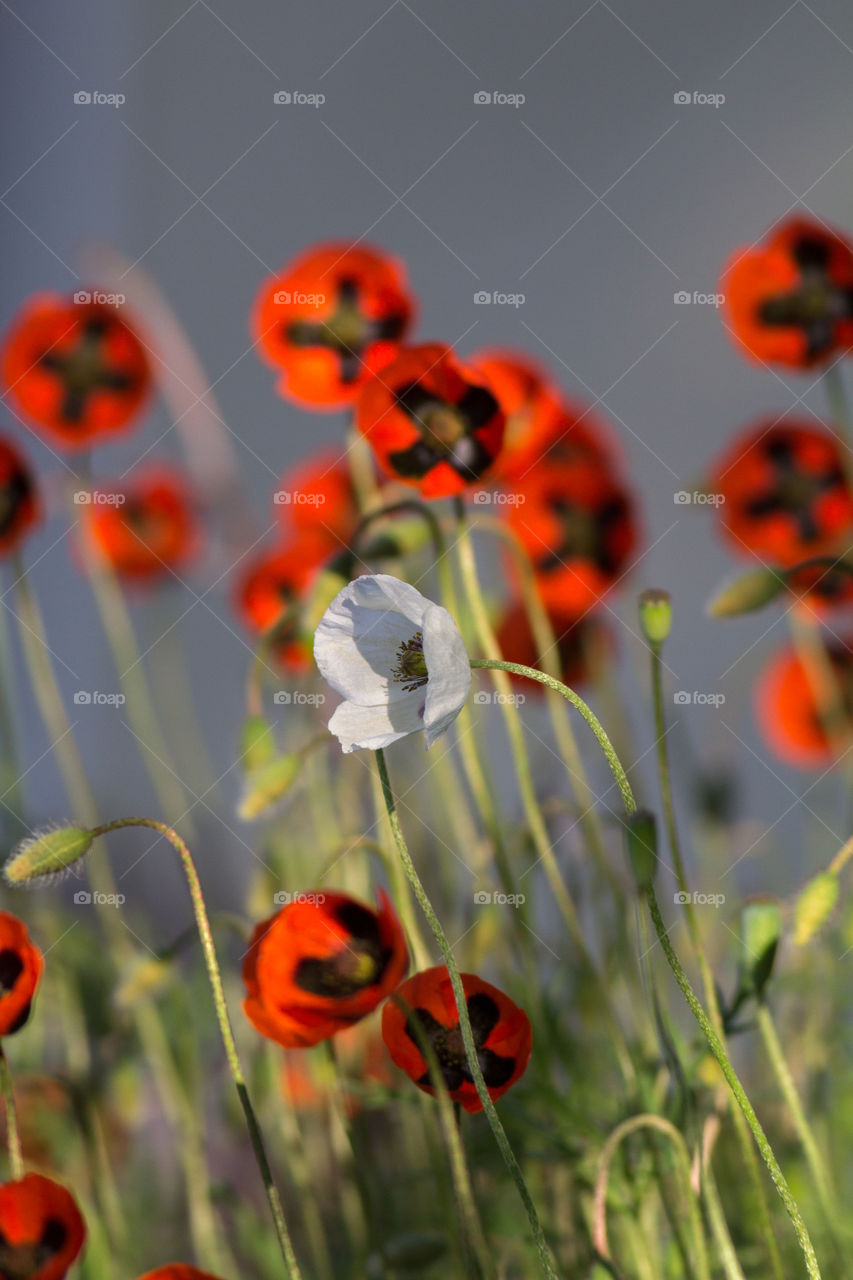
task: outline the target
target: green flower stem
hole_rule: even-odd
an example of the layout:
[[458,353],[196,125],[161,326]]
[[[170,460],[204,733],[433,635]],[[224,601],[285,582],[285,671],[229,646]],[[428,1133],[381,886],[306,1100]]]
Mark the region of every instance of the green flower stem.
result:
[[756,1017],[758,1028],[778,1084],[796,1129],[833,1242],[843,1257],[843,1243],[836,1227],[841,1220],[841,1213],[831,1181],[805,1113],[769,1008],[764,999],[758,1001]]
[[287,1275],[290,1280],[301,1280],[301,1274],[295,1256],[280,1200],[266,1153],[262,1134],[249,1097],[231,1026],[221,975],[200,881],[188,847],[175,831],[163,823],[153,819],[135,817],[114,820],[96,827],[92,832],[93,838],[128,827],[139,827],[156,831],[170,843],[180,858],[188,885],[212,992],[217,1019],[229,1069],[244,1115],[254,1156],[264,1185]]
[[757,1116],[729,1059],[725,1048],[693,990],[670,941],[653,888],[648,886],[642,890],[660,943],[675,978],[693,1014],[739,1105],[793,1225],[804,1256],[810,1280],[820,1280],[821,1274],[808,1231],[799,1209]]
[[[621,885],[609,863],[593,794],[590,788],[576,736],[566,708],[559,702],[549,699],[547,703],[557,744],[568,772],[573,794],[579,809],[579,820],[586,839],[604,874],[610,890],[619,902],[622,897]],[[508,547],[519,575],[522,598],[539,656],[538,660],[547,674],[560,679],[560,665],[556,634],[547,610],[542,600],[530,558],[514,531],[505,522],[495,518],[479,517],[476,525],[498,536]]]
[[[388,869],[395,906],[400,915],[411,950],[413,959],[417,969],[429,967],[430,955],[412,900],[411,887],[398,858],[386,856],[384,860]],[[387,828],[394,839],[393,829],[389,824],[381,775],[376,769],[371,769],[371,788],[377,824]]]
[[396,845],[410,884],[441,951],[452,985],[458,1013],[460,1029],[473,1082],[499,1149],[525,1207],[543,1275],[550,1280],[557,1280],[557,1275],[546,1239],[520,1167],[510,1145],[485,1082],[478,1057],[460,973],[449,942],[414,866],[401,827],[382,749],[375,752],[387,813]]
[[7,1151],[12,1180],[19,1180],[24,1176],[25,1170],[17,1118],[17,1113],[12,1076],[4,1050],[0,1044],[0,1091],[2,1091],[5,1112]]
[[[725,1035],[716,986],[701,936],[692,897],[689,891],[675,812],[669,764],[663,694],[663,669],[661,645],[649,645],[651,659],[652,689],[659,784],[669,845],[677,881],[681,893],[688,929],[700,972],[705,999],[713,1027],[721,1042],[725,1045]],[[754,1196],[756,1210],[776,1280],[782,1280],[782,1264],[773,1230],[770,1211],[761,1178],[760,1165],[743,1116],[737,1107],[732,1107],[732,1113],[735,1130]]]
[[410,1017],[413,1011],[396,992],[390,997],[401,1010],[417,1042],[418,1047],[426,1063],[438,1107],[440,1127],[447,1152],[462,1231],[469,1263],[472,1267],[473,1280],[492,1280],[494,1269],[476,1206],[467,1162],[460,1132],[458,1105],[452,1103],[433,1047],[419,1019]]
[[720,1263],[726,1275],[726,1280],[747,1280],[741,1267],[728,1229],[722,1204],[713,1171],[709,1164],[704,1170],[702,1181],[703,1197],[707,1213],[708,1222],[715,1242]]
[[652,1113],[632,1116],[617,1126],[609,1136],[601,1152],[594,1193],[594,1244],[599,1254],[609,1261],[611,1257],[608,1244],[606,1220],[606,1196],[611,1162],[621,1142],[636,1131],[645,1128],[657,1130],[671,1143],[687,1201],[687,1213],[694,1245],[691,1270],[698,1280],[711,1280],[701,1216],[691,1182],[689,1153],[681,1133],[667,1119]]

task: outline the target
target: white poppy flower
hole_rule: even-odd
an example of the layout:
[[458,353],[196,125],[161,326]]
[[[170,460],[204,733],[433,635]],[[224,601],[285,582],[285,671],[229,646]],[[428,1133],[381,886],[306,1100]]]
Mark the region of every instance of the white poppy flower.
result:
[[460,711],[470,691],[471,671],[463,640],[450,613],[422,596],[413,586],[386,574],[358,577],[341,590],[324,614],[315,632],[314,655],[321,674],[345,700],[335,711],[327,727],[338,737],[344,752],[382,748],[409,734],[424,730],[427,749],[446,731]]

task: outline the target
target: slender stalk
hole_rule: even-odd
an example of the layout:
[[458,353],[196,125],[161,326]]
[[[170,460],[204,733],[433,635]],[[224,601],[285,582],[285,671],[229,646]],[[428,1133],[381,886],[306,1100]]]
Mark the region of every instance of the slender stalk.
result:
[[501,1154],[525,1207],[543,1275],[550,1280],[556,1280],[557,1274],[536,1209],[485,1082],[478,1057],[460,973],[449,942],[411,859],[399,819],[382,749],[375,752],[388,817],[400,857],[415,895],[442,953],[454,992],[461,1033],[471,1076]]
[[610,1256],[607,1237],[606,1212],[606,1196],[611,1162],[620,1143],[632,1133],[642,1128],[652,1128],[663,1134],[671,1143],[687,1197],[687,1210],[694,1246],[693,1269],[699,1280],[710,1280],[710,1273],[701,1218],[690,1178],[690,1157],[681,1133],[666,1119],[651,1112],[631,1117],[617,1126],[609,1136],[601,1152],[594,1194],[594,1244],[601,1256],[609,1260]]
[[3,1098],[5,1111],[7,1152],[12,1180],[20,1180],[24,1175],[25,1169],[18,1125],[13,1081],[6,1054],[0,1045],[0,1088]]
[[154,819],[134,817],[116,820],[103,824],[91,831],[94,838],[122,828],[139,827],[156,831],[170,843],[180,858],[188,885],[208,974],[217,1019],[229,1069],[244,1115],[254,1156],[264,1185],[287,1275],[290,1280],[301,1280],[301,1274],[293,1250],[289,1232],[266,1152],[262,1134],[247,1089],[231,1025],[217,956],[200,881],[188,847],[172,828]]
[[740,1265],[728,1228],[713,1171],[710,1165],[704,1171],[702,1184],[704,1200],[709,1224],[715,1242],[720,1263],[726,1275],[726,1280],[747,1280]]

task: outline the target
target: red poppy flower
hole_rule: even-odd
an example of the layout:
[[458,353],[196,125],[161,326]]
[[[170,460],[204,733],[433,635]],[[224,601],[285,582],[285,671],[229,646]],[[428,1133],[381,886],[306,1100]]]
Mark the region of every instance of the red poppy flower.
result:
[[139,1280],[218,1280],[214,1276],[191,1265],[176,1263],[172,1263],[159,1267],[139,1278]]
[[418,488],[424,497],[437,498],[459,493],[482,477],[499,455],[506,421],[496,396],[480,373],[459,363],[446,345],[431,344],[401,349],[395,360],[364,386],[356,406],[356,425],[370,443],[384,472]]
[[77,302],[54,295],[37,295],[17,315],[0,351],[0,375],[22,416],[45,428],[52,439],[70,449],[82,449],[123,429],[141,409],[153,381],[146,352],[133,330],[118,314],[114,306],[92,302]]
[[848,571],[825,564],[796,568],[788,574],[787,583],[789,592],[798,598],[802,606],[817,615],[822,616],[834,608],[849,605],[853,600],[853,576]]
[[302,1112],[324,1110],[340,1088],[350,1114],[355,1114],[361,1109],[366,1086],[381,1086],[386,1088],[391,1085],[391,1070],[387,1054],[377,1028],[371,1023],[362,1022],[338,1034],[336,1041],[336,1059],[341,1075],[340,1080],[327,1059],[318,1060],[297,1050],[285,1052],[279,1078],[282,1094],[291,1106]]
[[282,395],[308,407],[327,410],[351,404],[366,380],[391,360],[412,324],[415,303],[408,290],[405,269],[395,257],[375,249],[334,243],[310,248],[286,266],[281,274],[265,283],[258,296],[252,322],[253,333],[267,361],[283,371],[278,387]]
[[[815,768],[828,766],[838,753],[840,743],[830,741],[823,709],[818,702],[820,694],[798,656],[792,650],[784,649],[772,658],[758,680],[755,691],[756,714],[760,729],[768,746],[778,758],[797,767]],[[826,647],[836,686],[826,691],[829,697],[840,696],[848,727],[853,720],[853,640],[831,641]]]
[[846,479],[839,444],[831,432],[797,421],[774,422],[762,419],[738,437],[717,465],[711,486],[724,500],[717,508],[719,519],[733,549],[742,555],[752,553],[786,567],[817,555],[831,552],[853,532],[853,495]]
[[740,346],[755,359],[804,369],[828,360],[835,354],[853,347],[853,247],[846,238],[811,219],[793,216],[778,227],[762,245],[739,250],[726,267],[721,284],[733,333]]
[[86,1234],[85,1225],[73,1197],[63,1186],[41,1175],[29,1174],[19,1180],[0,1185],[0,1280],[63,1280],[68,1270],[82,1250]]
[[[580,618],[558,615],[552,610],[549,617],[555,633],[557,653],[559,657],[562,681],[571,687],[583,684],[594,676],[612,647],[611,639],[604,625],[598,618],[587,616]],[[510,606],[500,623],[497,635],[500,651],[505,660],[544,670],[527,611],[523,603],[517,602]],[[543,686],[524,677],[509,676],[526,695],[536,696],[545,691]]]
[[588,461],[571,464],[542,465],[515,486],[519,501],[507,508],[506,519],[531,557],[540,592],[547,607],[563,617],[578,617],[591,608],[626,571],[638,539],[634,504],[630,494],[610,470]]
[[328,450],[313,455],[288,470],[281,478],[275,500],[278,512],[286,528],[298,534],[327,541],[330,551],[349,546],[361,517],[348,461],[335,451]]
[[34,482],[29,468],[20,454],[12,444],[0,439],[0,554],[13,550],[17,547],[28,530],[35,524],[38,514],[38,507]]
[[297,672],[306,670],[313,662],[310,638],[303,635],[300,608],[319,567],[329,555],[328,541],[312,537],[304,537],[288,542],[285,546],[266,551],[251,561],[243,571],[237,588],[237,608],[245,625],[255,636],[267,635],[273,652],[284,668]]
[[[386,1003],[382,1016],[383,1039],[394,1062],[424,1091],[434,1095],[427,1064],[419,1048],[416,1027],[418,1023],[432,1047],[450,1097],[471,1114],[481,1112],[482,1105],[470,1074],[458,1020],[458,1012],[448,971],[443,965],[418,973],[401,985],[396,993],[409,1009],[407,1014],[394,998]],[[473,974],[462,974],[461,978],[481,1068],[490,1097],[496,1101],[522,1076],[527,1067],[532,1047],[532,1031],[527,1015],[500,990]]]
[[318,891],[300,895],[255,929],[242,970],[248,995],[243,1007],[250,1022],[264,1035],[289,1049],[317,1044],[365,1017],[401,982],[409,963],[404,934],[385,893],[380,890],[378,911],[342,893]]
[[43,967],[41,951],[30,940],[27,928],[23,922],[11,914],[0,912],[0,1036],[12,1034],[21,1028],[28,1019],[32,1002],[39,984]]
[[83,508],[82,526],[99,556],[108,563],[119,576],[133,581],[148,582],[182,569],[198,550],[201,534],[200,526],[185,482],[177,473],[159,467],[132,477],[125,486],[99,487],[92,495],[96,500]]

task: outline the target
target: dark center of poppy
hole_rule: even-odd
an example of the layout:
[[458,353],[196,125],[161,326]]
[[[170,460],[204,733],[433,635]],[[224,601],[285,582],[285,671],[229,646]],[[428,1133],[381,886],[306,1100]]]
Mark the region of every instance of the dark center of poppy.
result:
[[22,505],[29,500],[32,495],[32,484],[26,472],[15,470],[0,487],[0,537],[6,536],[13,529],[19,512]]
[[[473,1084],[460,1029],[458,1023],[448,1026],[439,1022],[429,1010],[419,1007],[412,1010],[406,1019],[406,1035],[420,1050],[419,1035],[426,1038],[433,1051],[447,1089],[452,1093],[459,1089],[463,1083]],[[500,1022],[500,1011],[492,997],[482,992],[471,995],[466,1001],[479,1064],[487,1086],[497,1088],[507,1083],[515,1069],[515,1059],[498,1055],[484,1044]],[[416,1082],[421,1085],[430,1085],[430,1073],[428,1069]]]
[[59,1219],[49,1218],[45,1222],[41,1237],[38,1241],[12,1244],[8,1241],[0,1229],[0,1274],[4,1280],[32,1280],[64,1247],[68,1234],[65,1226]]
[[342,948],[331,956],[319,958],[307,957],[298,961],[293,981],[300,989],[321,997],[343,999],[379,982],[389,962],[392,952],[382,941],[377,918],[374,913],[356,903],[344,903],[333,912],[339,924],[343,925],[348,937]]
[[397,664],[392,670],[392,679],[398,683],[403,682],[404,692],[411,692],[427,684],[428,674],[423,651],[423,632],[418,631],[407,641],[400,644],[397,651]]
[[17,981],[24,970],[24,964],[19,953],[11,948],[3,948],[0,952],[0,993],[5,994],[12,991]]
[[774,476],[769,489],[746,504],[746,514],[754,519],[781,514],[791,517],[801,540],[806,543],[818,540],[823,533],[814,507],[817,499],[827,492],[844,484],[844,476],[840,462],[831,463],[816,471],[806,471],[798,458],[792,442],[784,438],[772,438],[765,444],[764,453],[773,466]]
[[806,337],[808,358],[816,358],[833,345],[836,324],[841,320],[853,317],[853,289],[837,285],[828,275],[829,249],[822,241],[805,237],[794,246],[793,255],[800,270],[800,280],[793,290],[767,298],[758,309],[761,322],[770,326],[793,327],[801,329]]
[[560,495],[550,498],[548,506],[560,521],[560,535],[557,546],[537,558],[537,566],[542,572],[557,571],[571,561],[580,559],[590,562],[608,576],[616,573],[619,567],[618,558],[611,544],[611,533],[626,520],[627,510],[625,499],[616,495],[597,508],[591,508],[569,501]]
[[339,282],[335,311],[324,321],[297,320],[285,325],[285,338],[294,346],[330,348],[339,360],[341,381],[346,384],[357,380],[364,352],[373,342],[384,340],[396,340],[402,336],[406,322],[405,314],[396,312],[375,320],[365,315],[360,307],[359,288],[356,280],[346,278]]
[[418,428],[420,438],[408,448],[389,454],[389,461],[399,476],[421,478],[440,462],[445,462],[467,481],[477,480],[493,460],[493,454],[487,450],[478,434],[499,412],[498,401],[484,386],[468,385],[456,403],[443,400],[425,385],[416,381],[395,390],[395,404]]
[[134,389],[137,380],[133,374],[107,363],[104,354],[104,341],[108,324],[107,320],[90,320],[84,326],[77,341],[66,351],[47,351],[39,360],[40,366],[55,374],[63,383],[65,394],[60,414],[68,423],[79,423],[85,413],[90,395],[98,391],[128,392]]

